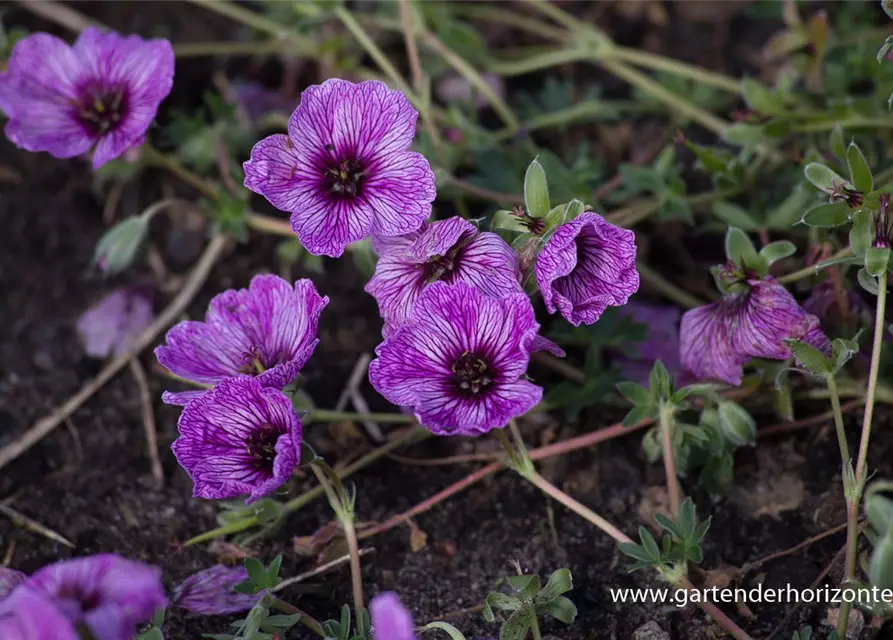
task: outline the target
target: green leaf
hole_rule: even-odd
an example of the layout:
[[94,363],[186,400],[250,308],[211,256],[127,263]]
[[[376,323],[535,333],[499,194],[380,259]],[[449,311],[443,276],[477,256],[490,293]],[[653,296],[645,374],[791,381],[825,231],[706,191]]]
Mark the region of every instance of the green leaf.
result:
[[893,536],[889,530],[887,530],[876,545],[872,554],[869,567],[869,576],[871,584],[881,590],[886,589],[893,589]]
[[759,222],[749,213],[741,207],[727,201],[721,200],[713,203],[713,212],[720,220],[733,227],[737,227],[745,231],[757,231],[760,227]]
[[721,401],[717,407],[721,432],[728,442],[736,446],[750,445],[754,443],[756,434],[756,424],[754,420],[746,410],[736,403],[728,401]]
[[887,271],[889,267],[891,249],[884,247],[868,247],[865,254],[865,268],[870,276],[879,277]]
[[98,265],[102,271],[108,275],[116,275],[130,266],[135,258],[148,230],[148,219],[144,216],[133,216],[122,221],[104,233],[97,244],[93,256],[94,263]]
[[503,229],[508,231],[526,233],[528,229],[527,225],[523,222],[522,218],[507,210],[500,210],[495,212],[491,221],[491,229]]
[[874,230],[872,213],[864,209],[860,209],[854,214],[852,219],[853,223],[849,234],[850,244],[854,255],[863,258],[867,250],[871,246]]
[[165,640],[162,632],[157,626],[153,626],[138,636],[136,640]]
[[868,494],[864,501],[864,510],[873,529],[880,534],[885,534],[893,525],[893,501],[880,493],[873,492]]
[[287,629],[292,627],[298,623],[301,618],[301,614],[295,614],[291,615],[275,615],[267,617],[264,622],[264,625],[268,625],[273,627]]
[[646,528],[640,525],[639,530],[639,534],[642,546],[649,555],[651,557],[659,560],[661,555],[657,544],[651,533]]
[[681,506],[679,518],[679,524],[683,534],[683,539],[688,540],[695,530],[697,522],[697,516],[696,507],[692,499],[688,497],[683,502]]
[[838,338],[832,341],[832,353],[831,360],[833,371],[836,372],[844,366],[849,359],[859,351],[859,346],[857,338],[850,340]]
[[878,64],[882,64],[893,49],[893,35],[886,37],[884,42],[879,49],[876,57]]
[[560,596],[549,601],[542,610],[537,609],[537,613],[551,616],[564,624],[569,625],[573,623],[577,615],[577,609],[571,600],[563,596]]
[[759,251],[759,256],[765,260],[770,267],[774,263],[785,258],[792,256],[796,251],[796,247],[792,242],[784,240],[780,240],[768,244]]
[[628,381],[624,381],[617,384],[617,390],[628,400],[634,405],[641,405],[650,406],[652,401],[651,394],[647,389],[638,384]]
[[806,179],[812,184],[819,189],[826,192],[831,192],[841,185],[850,184],[838,174],[825,165],[813,162],[806,165],[804,172]]
[[640,545],[632,542],[627,542],[618,544],[618,550],[625,555],[626,555],[649,565],[659,562],[659,558],[656,559]]
[[684,534],[679,526],[670,518],[660,513],[655,513],[654,516],[655,521],[674,538],[680,541],[684,540]]
[[804,342],[793,339],[787,339],[783,341],[791,350],[798,364],[814,375],[822,377],[832,372],[832,363],[823,353],[814,347]]
[[844,142],[843,131],[842,125],[838,122],[833,128],[829,137],[829,144],[832,152],[842,163],[847,157],[846,146]]
[[523,607],[523,603],[519,598],[498,592],[490,592],[485,600],[486,604],[491,610],[506,611],[510,612],[519,610]]
[[857,272],[857,280],[864,290],[874,295],[878,295],[879,290],[877,281],[870,275],[868,273],[864,267]]
[[504,622],[500,630],[500,640],[524,640],[528,633],[531,625],[530,620],[530,614],[526,609],[515,613]]
[[268,570],[267,569],[268,582],[267,586],[276,586],[279,581],[279,573],[282,561],[282,555],[280,554],[275,557],[270,563]]
[[572,590],[573,586],[572,576],[570,570],[566,568],[560,568],[551,574],[546,584],[536,596],[535,601],[536,605],[545,604],[563,594]]
[[264,588],[268,585],[266,583],[267,575],[266,570],[263,564],[255,558],[250,557],[244,559],[244,566],[253,585],[257,587]]
[[627,413],[623,420],[622,424],[627,427],[634,426],[644,419],[649,417],[651,409],[649,406],[637,405]]
[[847,163],[850,175],[850,179],[856,190],[864,194],[870,193],[873,189],[873,180],[871,170],[860,148],[855,142],[851,142],[847,149]]
[[772,93],[769,88],[750,78],[744,78],[741,82],[742,93],[747,104],[750,108],[763,114],[772,114],[778,112],[782,106],[778,100]]
[[811,227],[828,228],[836,227],[844,224],[849,220],[850,212],[848,205],[842,201],[833,202],[820,204],[808,210],[801,220],[802,223]]
[[421,628],[422,632],[437,630],[446,632],[452,640],[466,640],[465,636],[460,631],[450,624],[443,622],[432,622]]
[[726,235],[725,244],[726,254],[727,258],[739,267],[752,268],[759,266],[759,259],[755,247],[747,235],[742,231],[735,227],[729,227]]
[[544,217],[549,213],[550,207],[548,186],[545,171],[536,157],[529,165],[525,174],[524,183],[524,191],[525,205],[528,215],[535,218],[540,218]]

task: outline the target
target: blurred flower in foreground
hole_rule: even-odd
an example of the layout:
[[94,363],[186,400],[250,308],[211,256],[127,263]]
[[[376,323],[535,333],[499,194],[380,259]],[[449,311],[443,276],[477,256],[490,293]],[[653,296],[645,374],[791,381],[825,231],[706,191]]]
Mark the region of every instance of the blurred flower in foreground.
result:
[[369,606],[371,616],[373,640],[416,640],[411,614],[402,604],[398,596],[392,592],[384,592],[372,599]]
[[2,600],[6,597],[20,584],[25,581],[26,575],[22,572],[4,567],[0,567],[0,600]]
[[[229,290],[215,296],[211,301],[204,321],[184,321],[171,328],[166,335],[166,344],[156,348],[155,353],[158,362],[175,375],[203,385],[213,385],[233,376],[244,375],[256,376],[263,385],[280,389],[294,380],[318,344],[317,333],[320,314],[328,303],[328,297],[321,297],[310,280],[302,279],[292,284],[275,275],[258,275],[253,278],[248,289]],[[162,397],[165,403],[183,405],[200,395],[202,391],[187,391],[177,393],[165,392]]]
[[697,379],[714,379],[736,386],[741,384],[743,365],[753,358],[784,360],[793,356],[784,340],[790,338],[802,340],[826,354],[830,354],[830,344],[820,327],[818,318],[805,312],[787,290],[770,277],[763,279],[748,279],[744,284],[746,291],[728,294],[720,300],[686,312],[682,318],[680,332],[680,354],[683,367]]
[[558,311],[574,326],[595,323],[608,306],[625,305],[629,297],[639,289],[639,278],[635,263],[636,255],[635,235],[632,231],[614,226],[595,213],[585,212],[558,228],[540,251],[536,261],[535,276],[549,314]]
[[290,479],[295,466],[300,462],[302,426],[289,398],[277,389],[266,387],[257,379],[246,376],[238,376],[223,381],[187,404],[178,421],[179,438],[171,445],[175,456],[194,482],[193,496],[208,499],[231,498],[248,494],[248,504],[273,492]]
[[245,186],[268,199],[276,208],[291,212],[291,225],[307,251],[315,255],[341,256],[347,245],[373,234],[388,236],[402,235],[418,229],[429,216],[435,195],[434,175],[424,155],[408,150],[415,136],[418,114],[404,95],[377,81],[367,81],[357,84],[339,79],[331,79],[303,91],[300,103],[290,118],[287,135],[276,134],[259,141],[252,150],[250,159],[244,163]]
[[175,590],[172,600],[174,604],[193,613],[204,615],[224,615],[249,610],[256,604],[262,594],[249,594],[233,591],[234,587],[248,579],[247,570],[242,566],[230,567],[223,565],[218,565],[191,575]]
[[110,356],[119,356],[126,353],[132,342],[154,320],[150,290],[145,287],[135,286],[118,289],[107,295],[83,314],[78,320],[77,331],[87,355],[96,358],[106,358]]
[[415,301],[425,288],[434,282],[466,282],[490,297],[501,297],[507,294],[522,292],[517,255],[506,242],[495,233],[479,233],[474,225],[458,216],[430,224],[407,248],[391,250],[379,259],[375,274],[364,289],[376,298],[381,315],[386,323],[386,332],[392,331],[405,322],[411,312]]
[[680,311],[676,306],[661,305],[632,301],[620,309],[618,314],[646,327],[645,340],[637,343],[629,350],[633,355],[628,352],[615,355],[612,361],[619,366],[625,379],[644,385],[648,384],[649,376],[655,361],[660,360],[666,367],[671,376],[675,376],[680,371],[679,340],[679,328]]
[[21,585],[11,595],[0,602],[0,637],[4,640],[78,640],[79,636],[73,625],[56,606],[52,599],[40,591]]
[[174,53],[167,40],[144,40],[135,35],[126,37],[87,26],[73,46],[44,32],[25,37],[15,45],[6,72],[0,76],[0,107],[10,119],[5,128],[7,137],[19,147],[31,151],[45,151],[56,157],[69,158],[93,151],[93,168],[99,167],[142,143],[161,103],[171,90],[174,76]]

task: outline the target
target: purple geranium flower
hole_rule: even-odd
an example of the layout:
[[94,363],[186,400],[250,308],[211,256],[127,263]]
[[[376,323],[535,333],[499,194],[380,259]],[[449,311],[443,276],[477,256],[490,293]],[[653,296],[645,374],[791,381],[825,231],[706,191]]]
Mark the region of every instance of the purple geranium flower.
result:
[[29,151],[45,151],[58,158],[70,158],[93,150],[93,167],[97,168],[128,150],[141,144],[161,102],[171,91],[174,73],[174,55],[170,43],[165,40],[144,40],[136,36],[123,37],[115,33],[105,33],[93,27],[87,27],[73,46],[49,34],[39,33],[26,37],[16,44],[9,60],[7,73],[0,75],[0,107],[10,119],[5,130],[9,139],[18,146]]
[[498,297],[517,292],[523,292],[520,282],[520,273],[517,255],[496,233],[479,233],[474,225],[458,216],[430,224],[407,248],[391,250],[379,259],[375,274],[366,287],[366,291],[375,296],[388,333],[405,322],[411,312],[414,302],[425,288],[435,281],[454,282],[466,282],[490,297]]
[[522,292],[492,299],[464,281],[451,284],[435,282],[424,290],[415,303],[407,321],[375,349],[378,356],[369,366],[369,377],[372,384],[386,399],[398,406],[411,407],[422,425],[438,435],[478,435],[506,425],[511,418],[524,414],[540,401],[543,390],[525,379],[530,353],[536,346],[538,327],[530,300]]
[[620,368],[625,378],[640,384],[647,385],[651,369],[655,361],[660,360],[666,367],[673,377],[680,369],[678,322],[680,318],[680,311],[676,306],[658,305],[641,302],[631,301],[620,310],[620,316],[629,318],[635,322],[646,326],[645,340],[633,346],[634,356],[628,353],[616,356],[613,360]]
[[743,365],[752,358],[783,360],[791,357],[791,351],[783,341],[788,338],[800,339],[826,353],[830,353],[830,343],[822,331],[817,318],[805,312],[787,290],[770,277],[747,280],[748,291],[725,296],[720,300],[686,312],[682,318],[680,332],[680,354],[683,367],[697,379],[716,379],[736,386],[741,384]]
[[223,381],[188,404],[184,409],[178,421],[179,438],[171,445],[176,458],[194,481],[194,497],[213,499],[229,498],[248,494],[250,503],[273,492],[287,481],[300,460],[302,426],[289,398],[277,389],[266,387],[257,379],[246,376],[237,376]]
[[79,636],[74,626],[55,605],[52,599],[42,592],[26,586],[19,586],[11,595],[0,602],[0,637],[4,640],[78,640]]
[[300,104],[289,119],[288,135],[274,135],[257,142],[244,166],[246,188],[266,197],[276,208],[291,212],[292,227],[308,251],[316,255],[340,256],[347,244],[364,238],[372,233],[384,236],[402,235],[417,229],[431,213],[431,204],[435,197],[434,175],[422,154],[407,150],[413,139],[418,115],[404,95],[377,81],[354,83],[338,79],[331,79],[303,91]]
[[112,355],[117,356],[125,354],[131,343],[153,320],[152,300],[147,289],[139,287],[120,288],[107,295],[83,314],[77,322],[77,332],[88,356],[96,358],[106,358]]
[[622,306],[639,288],[639,277],[635,266],[636,254],[635,236],[632,231],[613,226],[596,213],[586,212],[559,227],[540,251],[535,268],[535,276],[549,313],[554,313],[557,309],[573,326],[595,323],[608,306]]
[[249,594],[233,591],[233,588],[248,579],[247,570],[242,566],[230,567],[223,565],[218,565],[191,575],[176,589],[172,599],[174,604],[193,613],[204,615],[223,615],[250,610],[257,602],[263,594]]
[[[166,336],[166,344],[156,348],[155,353],[160,364],[178,376],[205,385],[212,385],[235,375],[254,375],[263,385],[280,389],[292,381],[309,358],[318,343],[317,332],[319,317],[329,298],[319,295],[310,280],[299,280],[293,286],[276,275],[260,275],[253,278],[248,289],[230,290],[213,297],[204,321],[184,321],[169,330]],[[191,391],[179,393],[165,393],[162,400],[171,404],[185,404],[204,392]]]
[[372,627],[373,640],[416,640],[411,614],[402,604],[398,596],[392,592],[383,592],[370,601],[370,611]]
[[19,585],[25,581],[27,576],[22,572],[4,567],[0,567],[0,600],[2,600],[8,596]]
[[[9,599],[14,598],[20,589],[33,589],[41,592],[53,599],[56,609],[73,625],[85,625],[96,640],[132,640],[137,624],[150,620],[155,611],[168,605],[162,584],[160,569],[150,565],[129,560],[113,554],[100,554],[94,556],[71,559],[46,566],[36,572]],[[49,639],[55,636],[40,636]]]

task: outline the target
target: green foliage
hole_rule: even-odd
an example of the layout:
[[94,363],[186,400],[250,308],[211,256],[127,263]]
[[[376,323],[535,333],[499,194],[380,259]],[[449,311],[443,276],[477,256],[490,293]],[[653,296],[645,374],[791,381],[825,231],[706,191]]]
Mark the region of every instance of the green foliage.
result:
[[687,498],[681,506],[678,519],[673,519],[661,514],[655,514],[655,521],[664,531],[660,546],[647,528],[639,527],[640,543],[621,543],[617,548],[624,554],[636,561],[630,568],[630,572],[647,568],[658,568],[664,574],[663,565],[673,565],[673,573],[684,575],[689,563],[700,564],[703,560],[701,545],[710,527],[711,518],[699,523],[697,517],[695,505],[691,498]]
[[612,197],[612,201],[622,201],[640,195],[653,195],[659,204],[658,215],[661,219],[680,219],[691,224],[694,220],[691,207],[686,198],[686,186],[676,166],[675,148],[669,145],[658,156],[651,167],[628,164],[621,164],[618,170],[622,180],[622,186],[616,190]]
[[126,218],[104,233],[98,242],[94,251],[93,261],[108,275],[115,275],[123,271],[132,264],[148,231],[149,220],[147,216],[140,215]]
[[153,616],[149,627],[137,636],[136,640],[164,640],[163,632],[163,628],[166,611],[163,607],[156,611]]
[[362,611],[354,629],[352,634],[351,619],[351,611],[349,605],[344,605],[341,610],[341,614],[339,620],[330,620],[320,623],[328,640],[366,640],[370,637],[371,631],[371,622],[367,609]]
[[[522,640],[526,638],[532,624],[532,619],[548,615],[567,625],[572,624],[577,614],[577,608],[564,594],[572,590],[574,584],[569,569],[563,568],[553,572],[543,587],[538,575],[520,575],[508,577],[505,581],[512,593],[490,592],[484,602],[483,617],[488,622],[495,622],[501,618],[500,640]],[[503,615],[497,618],[497,612]]]

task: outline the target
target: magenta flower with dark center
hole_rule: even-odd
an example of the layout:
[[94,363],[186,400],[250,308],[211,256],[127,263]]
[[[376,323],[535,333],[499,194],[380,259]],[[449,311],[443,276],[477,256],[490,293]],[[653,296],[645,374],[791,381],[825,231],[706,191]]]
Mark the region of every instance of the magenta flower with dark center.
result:
[[520,282],[520,271],[516,253],[495,233],[479,233],[473,224],[459,217],[454,217],[446,220],[432,223],[408,246],[391,250],[379,259],[375,274],[366,287],[366,291],[375,296],[381,314],[386,323],[386,334],[405,322],[421,292],[433,282],[466,282],[490,297],[500,297],[508,294],[523,292]]
[[0,76],[0,107],[9,118],[5,131],[9,139],[19,147],[31,151],[45,151],[58,158],[70,158],[93,150],[93,167],[97,168],[142,143],[161,103],[171,90],[174,76],[174,55],[170,43],[165,40],[144,40],[136,36],[125,37],[90,27],[84,29],[73,46],[49,34],[39,33],[24,38],[15,45],[6,72]]
[[394,331],[376,349],[377,358],[370,363],[369,378],[376,390],[395,405],[412,408],[421,424],[438,435],[477,435],[506,426],[510,419],[525,414],[541,400],[542,389],[525,379],[530,352],[546,344],[537,339],[538,326],[529,299],[522,293],[509,294],[501,298],[491,298],[466,282],[447,283],[435,282],[426,288],[417,299],[406,322]]
[[204,615],[223,615],[250,610],[264,594],[247,594],[234,591],[233,588],[248,579],[248,572],[243,566],[229,567],[222,564],[193,574],[177,587],[172,598],[174,604],[193,613]]
[[74,626],[84,625],[96,640],[132,640],[138,624],[149,621],[156,610],[168,605],[161,580],[161,571],[156,567],[110,554],[100,554],[94,556],[71,559],[43,567],[31,576],[22,587],[39,591],[52,599],[57,610]]
[[392,592],[383,592],[372,599],[369,606],[372,625],[372,634],[373,640],[416,640],[411,614],[402,604],[398,596]]
[[418,114],[403,94],[377,81],[354,83],[339,79],[331,79],[303,91],[300,103],[290,118],[287,135],[274,135],[257,142],[244,166],[246,188],[266,197],[277,208],[291,213],[292,228],[310,254],[339,257],[347,245],[371,235],[398,236],[417,230],[429,216],[435,195],[434,174],[423,155],[408,150],[414,136]]
[[787,290],[770,277],[763,279],[752,278],[746,281],[748,291],[728,295],[720,300],[686,312],[682,318],[680,332],[680,355],[683,367],[697,379],[713,379],[736,386],[741,384],[743,365],[753,358],[784,360],[792,355],[784,340],[790,338],[802,340],[829,355],[831,345],[822,331],[817,318],[805,312]]
[[[319,317],[329,298],[320,296],[310,280],[299,280],[292,285],[276,275],[260,275],[253,278],[248,289],[230,290],[213,297],[204,321],[184,321],[170,329],[166,336],[166,344],[156,348],[155,354],[160,364],[178,376],[203,385],[214,385],[227,378],[239,375],[254,375],[263,385],[280,389],[292,381],[312,354],[318,342],[317,335]],[[169,404],[185,404],[203,393],[198,390],[178,393],[165,392],[162,399]]]
[[151,324],[153,317],[152,301],[150,291],[142,287],[131,287],[118,289],[107,295],[83,314],[79,319],[77,325],[78,334],[87,355],[96,358],[105,358],[124,354],[138,335]]
[[622,306],[639,288],[639,277],[635,266],[636,253],[635,236],[633,232],[610,224],[595,212],[585,212],[557,229],[539,252],[535,268],[535,276],[549,314],[558,311],[574,326],[595,323],[608,306]]
[[230,498],[248,494],[250,503],[275,491],[289,479],[296,465],[300,462],[302,426],[289,398],[277,389],[266,387],[258,379],[247,376],[237,376],[220,382],[217,386],[193,400],[185,407],[178,421],[179,438],[171,445],[175,456],[194,482],[194,497],[213,499]]
[[66,618],[47,594],[27,586],[20,586],[8,597],[0,601],[0,637],[4,640],[79,640],[79,636],[72,622]]

